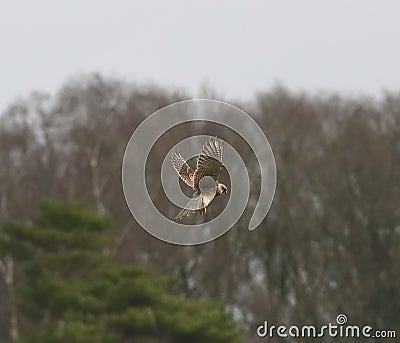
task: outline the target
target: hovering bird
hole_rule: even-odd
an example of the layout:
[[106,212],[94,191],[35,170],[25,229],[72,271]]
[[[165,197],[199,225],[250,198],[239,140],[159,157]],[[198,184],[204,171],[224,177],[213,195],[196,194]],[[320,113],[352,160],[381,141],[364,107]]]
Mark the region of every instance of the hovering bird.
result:
[[192,198],[184,208],[172,220],[177,221],[199,209],[200,215],[206,215],[207,207],[215,197],[227,193],[227,187],[218,181],[223,165],[222,161],[223,149],[222,141],[217,138],[211,138],[203,147],[197,160],[197,166],[194,171],[187,163],[180,153],[173,152],[171,156],[171,161],[174,168],[180,177],[188,186],[192,187],[195,191]]

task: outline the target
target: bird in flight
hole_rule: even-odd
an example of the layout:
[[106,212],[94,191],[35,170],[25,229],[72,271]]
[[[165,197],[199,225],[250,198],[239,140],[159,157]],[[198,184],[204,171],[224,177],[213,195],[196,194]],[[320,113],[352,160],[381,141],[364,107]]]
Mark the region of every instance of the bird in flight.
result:
[[192,198],[184,208],[172,220],[177,221],[199,209],[200,215],[206,215],[207,207],[215,197],[227,193],[227,187],[218,181],[223,165],[222,161],[223,149],[222,141],[217,138],[211,138],[203,147],[197,160],[197,165],[194,171],[188,164],[181,154],[173,152],[171,156],[171,161],[174,168],[182,180],[195,191]]

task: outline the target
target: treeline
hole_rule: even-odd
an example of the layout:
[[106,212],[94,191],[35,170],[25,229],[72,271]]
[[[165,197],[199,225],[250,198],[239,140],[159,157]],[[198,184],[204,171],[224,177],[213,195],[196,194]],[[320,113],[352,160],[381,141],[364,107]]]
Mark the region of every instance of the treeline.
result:
[[[326,324],[334,321],[338,313],[345,313],[353,324],[368,324],[378,329],[396,329],[400,334],[400,228],[400,94],[384,94],[380,100],[363,96],[348,98],[332,94],[316,96],[301,93],[295,94],[279,87],[257,95],[254,101],[236,104],[253,116],[267,134],[275,154],[278,172],[278,184],[274,203],[261,228],[249,233],[246,228],[247,215],[227,234],[212,243],[195,247],[178,247],[164,243],[150,236],[135,223],[124,201],[121,182],[121,163],[125,147],[134,129],[145,117],[161,107],[190,97],[184,93],[138,85],[94,75],[70,79],[55,95],[35,93],[25,99],[16,100],[0,117],[0,225],[13,221],[29,224],[39,217],[39,203],[49,198],[65,201],[79,201],[112,218],[111,242],[108,246],[110,259],[117,264],[141,266],[181,279],[178,293],[185,297],[218,299],[246,327],[248,341],[253,343],[256,326],[265,320],[275,324]],[[203,123],[187,125],[188,130],[173,130],[156,145],[152,154],[162,156],[178,140],[194,134],[219,135],[247,157],[246,163],[253,177],[252,186],[257,193],[259,170],[254,156],[241,138],[227,129]],[[5,254],[0,254],[3,267],[3,279],[0,286],[0,336],[10,336],[10,297],[6,280],[10,267],[14,270],[13,286],[16,290],[28,282],[17,262],[10,263]],[[172,217],[177,209],[169,205],[161,190],[152,194],[154,201]],[[158,185],[160,172],[157,158],[153,158],[149,167],[149,182]],[[19,332],[37,328],[21,313],[17,312]]]

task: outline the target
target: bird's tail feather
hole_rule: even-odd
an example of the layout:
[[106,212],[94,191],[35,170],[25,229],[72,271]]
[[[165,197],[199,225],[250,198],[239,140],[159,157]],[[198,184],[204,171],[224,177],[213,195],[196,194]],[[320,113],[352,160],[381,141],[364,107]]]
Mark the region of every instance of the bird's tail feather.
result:
[[173,219],[173,221],[178,221],[196,211],[203,208],[203,200],[201,196],[197,196],[197,197],[192,198],[187,204]]

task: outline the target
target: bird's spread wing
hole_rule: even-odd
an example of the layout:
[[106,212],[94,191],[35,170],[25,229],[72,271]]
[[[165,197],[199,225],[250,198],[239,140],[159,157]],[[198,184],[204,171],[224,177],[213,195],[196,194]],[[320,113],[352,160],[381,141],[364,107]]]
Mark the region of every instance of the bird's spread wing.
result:
[[178,153],[173,152],[171,156],[171,161],[174,168],[177,172],[183,181],[189,186],[193,188],[194,186],[194,172],[187,163],[185,159]]
[[217,182],[222,169],[222,162],[223,148],[222,141],[216,138],[211,138],[202,149],[199,157],[197,161],[197,167],[194,173],[193,181],[193,187],[197,190],[199,190],[199,183],[202,177],[206,176],[210,176]]

